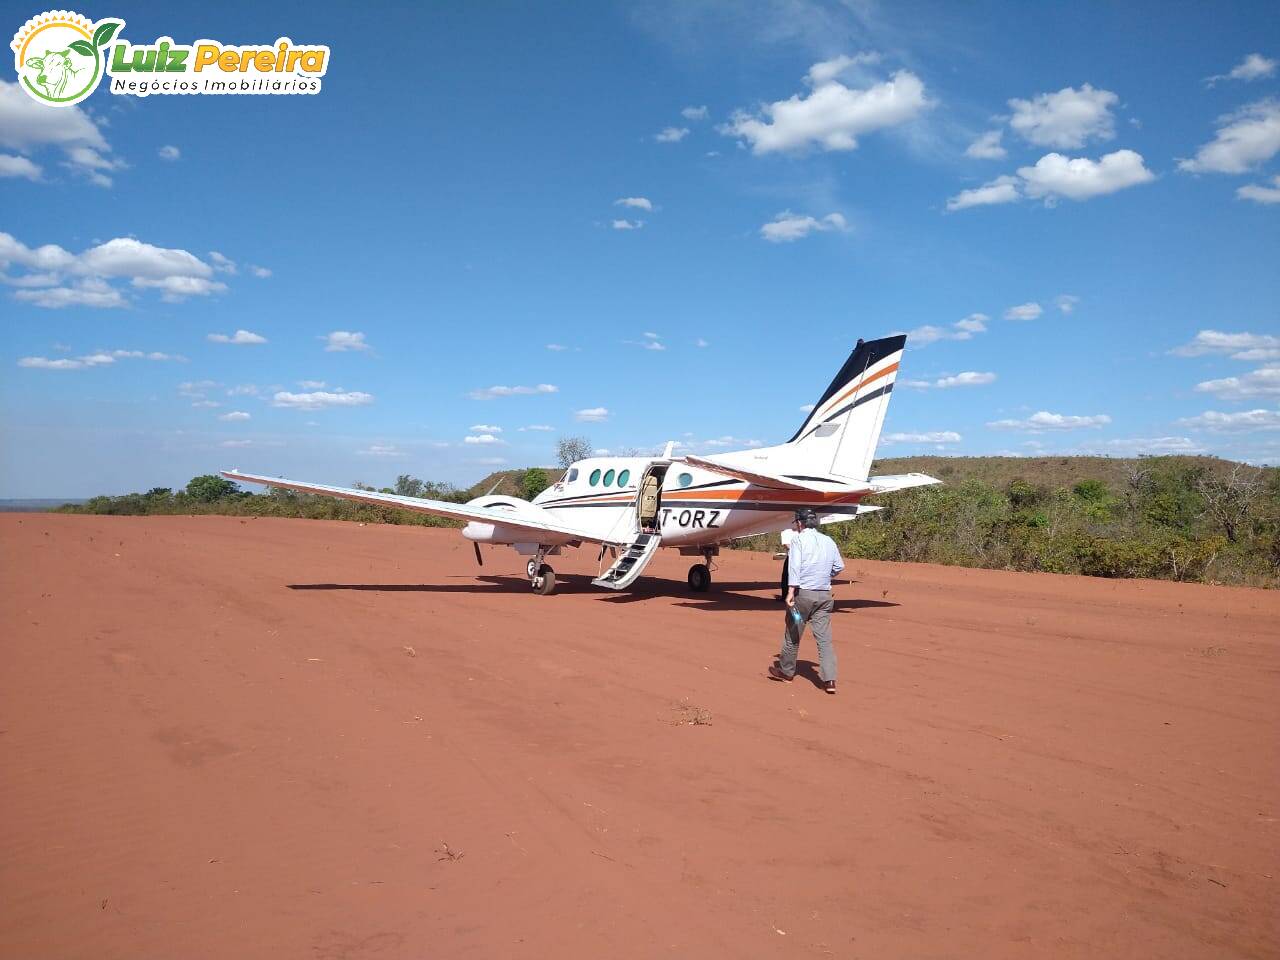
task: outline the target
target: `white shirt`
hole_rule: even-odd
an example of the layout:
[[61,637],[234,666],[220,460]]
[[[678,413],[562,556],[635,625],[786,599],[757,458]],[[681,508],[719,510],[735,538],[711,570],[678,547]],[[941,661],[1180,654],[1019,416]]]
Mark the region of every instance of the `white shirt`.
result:
[[788,562],[788,586],[806,590],[830,591],[831,578],[845,568],[834,541],[814,528],[807,527],[796,535],[790,544]]
[[784,549],[789,549],[794,539],[797,535],[797,532],[791,528],[786,528],[781,533],[781,544]]

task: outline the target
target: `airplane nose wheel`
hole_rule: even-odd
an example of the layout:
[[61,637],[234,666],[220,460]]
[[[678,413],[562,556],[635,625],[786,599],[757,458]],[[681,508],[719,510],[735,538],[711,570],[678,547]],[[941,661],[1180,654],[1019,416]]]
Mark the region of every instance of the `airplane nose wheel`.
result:
[[537,559],[530,559],[527,564],[527,575],[530,580],[534,579],[538,572],[539,565],[540,561]]
[[699,563],[690,567],[688,574],[688,583],[690,588],[695,592],[704,592],[708,590],[711,582],[711,572],[708,565]]
[[554,591],[556,582],[554,570],[548,564],[543,564],[537,568],[535,576],[531,577],[531,585],[534,592],[539,595],[549,595]]

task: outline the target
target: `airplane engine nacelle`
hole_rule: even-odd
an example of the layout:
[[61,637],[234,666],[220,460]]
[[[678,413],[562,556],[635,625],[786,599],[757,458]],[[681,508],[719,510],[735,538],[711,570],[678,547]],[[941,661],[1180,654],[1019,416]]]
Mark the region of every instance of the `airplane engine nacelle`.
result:
[[[541,507],[516,497],[487,495],[469,500],[467,506],[483,510],[493,516],[493,521],[469,521],[461,532],[466,539],[479,543],[512,545],[527,544],[533,539],[528,528],[512,527],[502,522],[504,515],[517,522],[522,518],[543,523],[548,519],[547,512]],[[572,542],[572,536],[547,533],[540,536],[533,534],[542,544],[557,545]]]

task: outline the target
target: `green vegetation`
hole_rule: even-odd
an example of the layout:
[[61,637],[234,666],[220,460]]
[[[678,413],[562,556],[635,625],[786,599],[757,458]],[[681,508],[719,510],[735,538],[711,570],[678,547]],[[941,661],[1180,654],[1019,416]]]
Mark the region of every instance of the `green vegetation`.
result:
[[[825,527],[848,556],[1030,571],[1275,586],[1280,583],[1280,470],[1250,467],[1210,458],[1162,457],[1131,460],[1100,459],[1106,470],[1090,470],[1089,458],[1046,458],[1040,461],[997,458],[956,458],[931,465],[937,475],[951,473],[947,485],[912,489],[876,500],[884,509],[851,522]],[[928,469],[913,457],[913,461],[877,464],[874,472],[885,473]]]
[[[854,521],[826,526],[846,556],[1085,575],[1280,586],[1280,468],[1256,468],[1208,457],[1113,458],[950,458],[924,457],[877,462],[872,473],[926,472],[945,480],[942,486],[916,488],[876,499],[883,509]],[[458,522],[400,509],[275,490],[253,495],[219,476],[194,477],[181,492],[163,488],[60,507],[61,512],[126,515],[189,514],[315,518],[429,526],[460,526]],[[491,492],[530,499],[562,475],[552,467],[495,472],[467,490],[403,475],[385,493],[458,502]],[[776,534],[738,542],[735,547],[776,549]]]

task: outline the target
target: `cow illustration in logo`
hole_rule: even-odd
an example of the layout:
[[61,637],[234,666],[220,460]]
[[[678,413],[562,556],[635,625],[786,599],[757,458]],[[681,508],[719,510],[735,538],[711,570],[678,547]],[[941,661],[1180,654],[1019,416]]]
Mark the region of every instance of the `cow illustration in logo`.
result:
[[23,89],[37,101],[54,106],[65,106],[80,102],[95,90],[103,74],[103,56],[107,45],[124,24],[116,18],[95,23],[72,11],[50,11],[30,19],[14,37],[11,46],[15,53],[15,64]]

